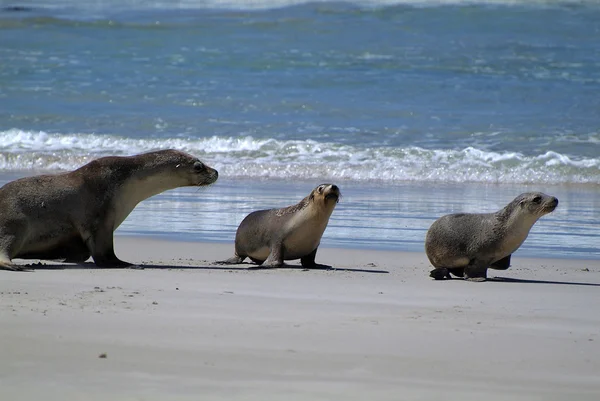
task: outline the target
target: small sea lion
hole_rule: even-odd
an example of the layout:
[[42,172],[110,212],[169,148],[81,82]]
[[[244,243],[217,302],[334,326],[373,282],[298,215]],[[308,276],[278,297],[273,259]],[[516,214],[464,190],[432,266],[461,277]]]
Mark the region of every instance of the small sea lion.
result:
[[125,267],[131,264],[118,259],[113,249],[113,233],[140,201],[167,190],[185,186],[205,186],[217,181],[218,172],[201,162],[198,158],[176,150],[162,150],[128,157],[102,157],[70,172],[53,175],[44,175],[22,178],[8,183],[0,189],[0,270],[22,270],[10,261],[15,258],[57,260],[76,263],[84,262],[91,256],[98,267]]
[[283,265],[285,260],[300,259],[302,267],[313,268],[320,266],[315,263],[316,254],[322,236],[327,226],[330,217],[341,195],[338,186],[331,184],[321,184],[297,204],[284,208],[254,211],[244,218],[237,230],[235,240],[235,256],[227,260],[216,262],[220,264],[240,264],[247,257],[264,267],[279,267]]
[[463,213],[446,215],[433,222],[427,233],[425,243],[425,249],[428,259],[435,268],[430,272],[430,276],[437,280],[451,278],[450,274],[472,281],[485,281],[488,268],[503,270],[509,269],[511,254],[517,250],[527,237],[531,228],[540,217],[555,210],[558,204],[558,199],[539,192],[531,192],[519,195],[504,208],[494,213],[477,214]]

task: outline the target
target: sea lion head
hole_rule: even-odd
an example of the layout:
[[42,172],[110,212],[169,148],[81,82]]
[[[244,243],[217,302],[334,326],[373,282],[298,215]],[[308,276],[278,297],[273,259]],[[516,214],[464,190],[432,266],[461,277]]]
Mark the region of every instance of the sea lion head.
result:
[[555,197],[547,195],[541,192],[527,192],[529,193],[524,193],[518,196],[515,200],[521,208],[527,211],[538,218],[555,210],[558,204],[558,199]]
[[309,199],[313,202],[317,204],[323,204],[324,206],[333,208],[339,201],[341,197],[341,193],[339,189],[340,188],[333,184],[321,184],[314,189],[311,193]]
[[218,177],[218,172],[204,163],[196,157],[181,151],[170,149],[150,153],[146,155],[155,155],[154,159],[152,163],[154,168],[164,171],[170,180],[179,181],[179,186],[205,186],[214,183]]

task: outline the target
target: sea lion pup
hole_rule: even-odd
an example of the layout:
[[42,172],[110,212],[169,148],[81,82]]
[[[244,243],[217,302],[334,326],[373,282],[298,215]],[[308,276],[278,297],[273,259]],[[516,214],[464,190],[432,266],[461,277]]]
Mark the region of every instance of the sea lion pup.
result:
[[235,256],[227,260],[216,262],[220,264],[240,264],[248,256],[253,262],[265,267],[279,267],[283,265],[285,260],[300,259],[302,267],[313,268],[320,266],[315,263],[316,254],[322,236],[327,226],[330,217],[341,195],[338,186],[331,184],[321,184],[297,204],[285,208],[255,211],[246,216],[237,229],[235,241]]
[[558,206],[558,199],[539,192],[531,192],[519,195],[504,208],[494,213],[478,214],[463,213],[446,215],[435,221],[428,230],[425,242],[425,250],[428,258],[435,269],[430,272],[430,276],[437,280],[451,278],[450,274],[472,281],[485,281],[488,268],[503,270],[509,269],[511,254],[517,250],[527,237],[531,228],[540,217],[553,211]]
[[121,260],[115,255],[113,245],[113,233],[140,201],[167,190],[184,186],[205,186],[217,181],[218,172],[202,163],[198,158],[176,150],[162,150],[128,157],[104,157],[93,161],[71,172],[54,175],[43,175],[24,178],[9,182],[0,189],[0,270],[22,270],[10,261],[15,258],[61,260],[74,263],[83,262],[91,256],[98,267],[124,267],[132,265]]

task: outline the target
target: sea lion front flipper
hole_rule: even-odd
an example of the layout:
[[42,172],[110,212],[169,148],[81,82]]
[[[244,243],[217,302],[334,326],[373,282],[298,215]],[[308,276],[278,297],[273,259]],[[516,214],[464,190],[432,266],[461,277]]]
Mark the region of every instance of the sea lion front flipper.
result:
[[487,277],[487,271],[489,263],[487,262],[483,263],[482,261],[474,261],[464,268],[464,279],[468,281],[477,282],[481,282],[486,281]]
[[301,258],[301,265],[305,268],[314,268],[318,266],[315,262],[316,254],[318,247],[309,254]]
[[310,253],[311,254],[306,255],[300,259],[302,267],[306,269],[334,269],[333,266],[323,264],[319,264],[315,262],[316,255],[318,248],[318,246],[315,250]]
[[262,263],[261,267],[281,267],[284,263],[284,250],[283,241],[281,240],[279,241],[274,241],[270,249],[270,253],[267,259]]
[[77,239],[69,242],[64,248],[65,255],[64,259],[64,263],[82,263],[89,259],[91,255],[88,248],[81,238],[77,237]]
[[[457,277],[462,278],[464,277],[464,268],[451,268],[449,269],[448,269],[451,274]],[[448,276],[448,278],[451,278],[451,276]]]
[[114,249],[111,256],[110,252],[106,252],[101,256],[95,255],[97,256],[91,255],[97,267],[104,268],[125,268],[133,266],[133,264],[125,261],[120,260],[114,253]]
[[114,245],[113,230],[103,226],[94,233],[90,234],[85,242],[97,267],[106,268],[125,268],[133,265],[131,263],[120,260],[116,255],[114,251]]
[[510,267],[511,255],[510,253],[509,255],[497,261],[490,265],[490,269],[491,268],[498,270],[506,270]]

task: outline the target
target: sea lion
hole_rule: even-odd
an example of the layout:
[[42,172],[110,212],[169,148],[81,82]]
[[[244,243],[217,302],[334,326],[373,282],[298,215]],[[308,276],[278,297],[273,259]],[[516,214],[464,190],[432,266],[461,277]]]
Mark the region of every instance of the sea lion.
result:
[[504,208],[494,213],[477,214],[465,213],[445,215],[434,222],[427,232],[425,243],[425,249],[428,259],[435,268],[430,272],[430,276],[437,280],[451,278],[450,274],[472,281],[485,281],[488,268],[503,270],[509,269],[511,254],[517,250],[527,237],[531,228],[540,217],[555,210],[558,204],[558,199],[540,192],[528,192],[518,196]]
[[22,270],[10,261],[15,258],[60,260],[76,263],[83,262],[91,256],[98,267],[124,267],[132,265],[121,260],[115,255],[113,245],[113,233],[140,201],[167,190],[184,186],[204,186],[215,182],[219,173],[201,162],[198,158],[176,150],[162,150],[126,157],[102,157],[70,172],[53,175],[44,175],[22,178],[8,183],[0,189],[0,270]]
[[285,260],[300,259],[302,267],[313,268],[320,266],[315,263],[316,254],[322,236],[327,226],[330,217],[341,195],[338,186],[331,184],[321,184],[297,204],[283,208],[254,211],[244,218],[237,230],[235,240],[235,256],[227,260],[216,262],[220,264],[240,264],[247,257],[263,267],[279,267],[283,265]]

